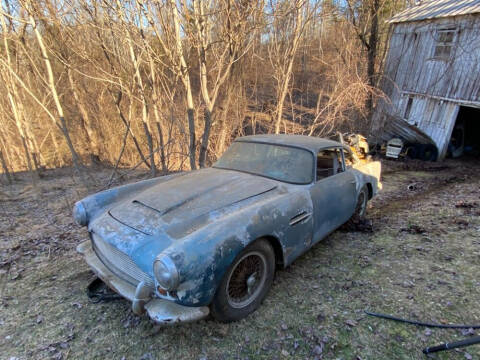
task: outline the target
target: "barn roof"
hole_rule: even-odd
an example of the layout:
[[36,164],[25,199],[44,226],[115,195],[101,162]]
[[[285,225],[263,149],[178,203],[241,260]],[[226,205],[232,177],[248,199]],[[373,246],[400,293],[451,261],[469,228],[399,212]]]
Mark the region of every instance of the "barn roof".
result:
[[393,23],[407,22],[414,21],[455,16],[477,13],[480,13],[480,0],[425,0],[420,2],[420,4],[410,7],[392,17],[388,22]]

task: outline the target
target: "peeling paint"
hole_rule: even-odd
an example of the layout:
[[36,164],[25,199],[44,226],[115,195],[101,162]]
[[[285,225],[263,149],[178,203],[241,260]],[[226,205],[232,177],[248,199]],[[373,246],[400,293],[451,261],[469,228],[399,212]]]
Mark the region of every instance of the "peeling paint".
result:
[[[304,252],[350,218],[354,211],[358,193],[366,183],[370,184],[374,195],[378,189],[380,170],[379,165],[358,166],[310,184],[300,185],[287,183],[238,171],[210,168],[129,185],[97,194],[82,200],[89,216],[88,230],[132,259],[140,269],[154,280],[153,261],[159,254],[168,255],[178,269],[180,283],[177,289],[165,295],[154,289],[154,296],[182,305],[194,307],[205,306],[210,303],[223,276],[238,254],[254,240],[264,237],[274,238],[279,241],[283,254],[282,264],[287,266]],[[309,138],[305,148],[313,153],[325,146],[343,147],[338,143]],[[301,139],[295,138],[295,146],[300,146]]]

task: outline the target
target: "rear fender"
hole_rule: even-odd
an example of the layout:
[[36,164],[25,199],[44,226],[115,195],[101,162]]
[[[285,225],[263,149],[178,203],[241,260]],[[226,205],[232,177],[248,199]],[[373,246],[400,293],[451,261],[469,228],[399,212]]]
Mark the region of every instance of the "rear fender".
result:
[[360,183],[362,184],[369,183],[372,185],[372,196],[375,196],[378,191],[382,189],[381,176],[381,162],[377,161],[370,161],[372,162],[362,163],[360,162],[354,165],[353,164],[353,169],[357,170],[356,175],[361,177],[363,181],[359,182],[357,180],[357,184]]

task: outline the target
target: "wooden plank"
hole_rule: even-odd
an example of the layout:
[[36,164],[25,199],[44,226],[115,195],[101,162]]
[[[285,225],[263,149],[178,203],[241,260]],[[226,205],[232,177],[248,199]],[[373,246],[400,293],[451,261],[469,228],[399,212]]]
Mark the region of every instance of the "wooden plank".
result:
[[446,101],[459,104],[460,105],[468,106],[478,108],[480,108],[480,101],[474,101],[462,100],[450,98],[436,96],[434,95],[417,93],[415,92],[405,91],[404,94],[407,95],[419,96],[421,97],[430,98],[442,101]]
[[457,117],[460,107],[455,104],[450,104],[450,108],[446,116],[446,126],[443,138],[443,144],[438,148],[439,152],[439,160],[443,160],[446,154],[451,135],[456,122]]

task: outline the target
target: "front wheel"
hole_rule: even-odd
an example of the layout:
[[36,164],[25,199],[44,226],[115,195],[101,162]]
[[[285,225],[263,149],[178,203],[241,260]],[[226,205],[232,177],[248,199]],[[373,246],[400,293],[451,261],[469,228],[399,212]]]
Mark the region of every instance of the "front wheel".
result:
[[267,240],[261,239],[250,245],[241,252],[229,268],[223,278],[210,306],[213,317],[219,321],[226,322],[237,321],[247,316],[258,308],[268,292],[272,284],[275,270],[275,256],[274,251],[270,243]]

